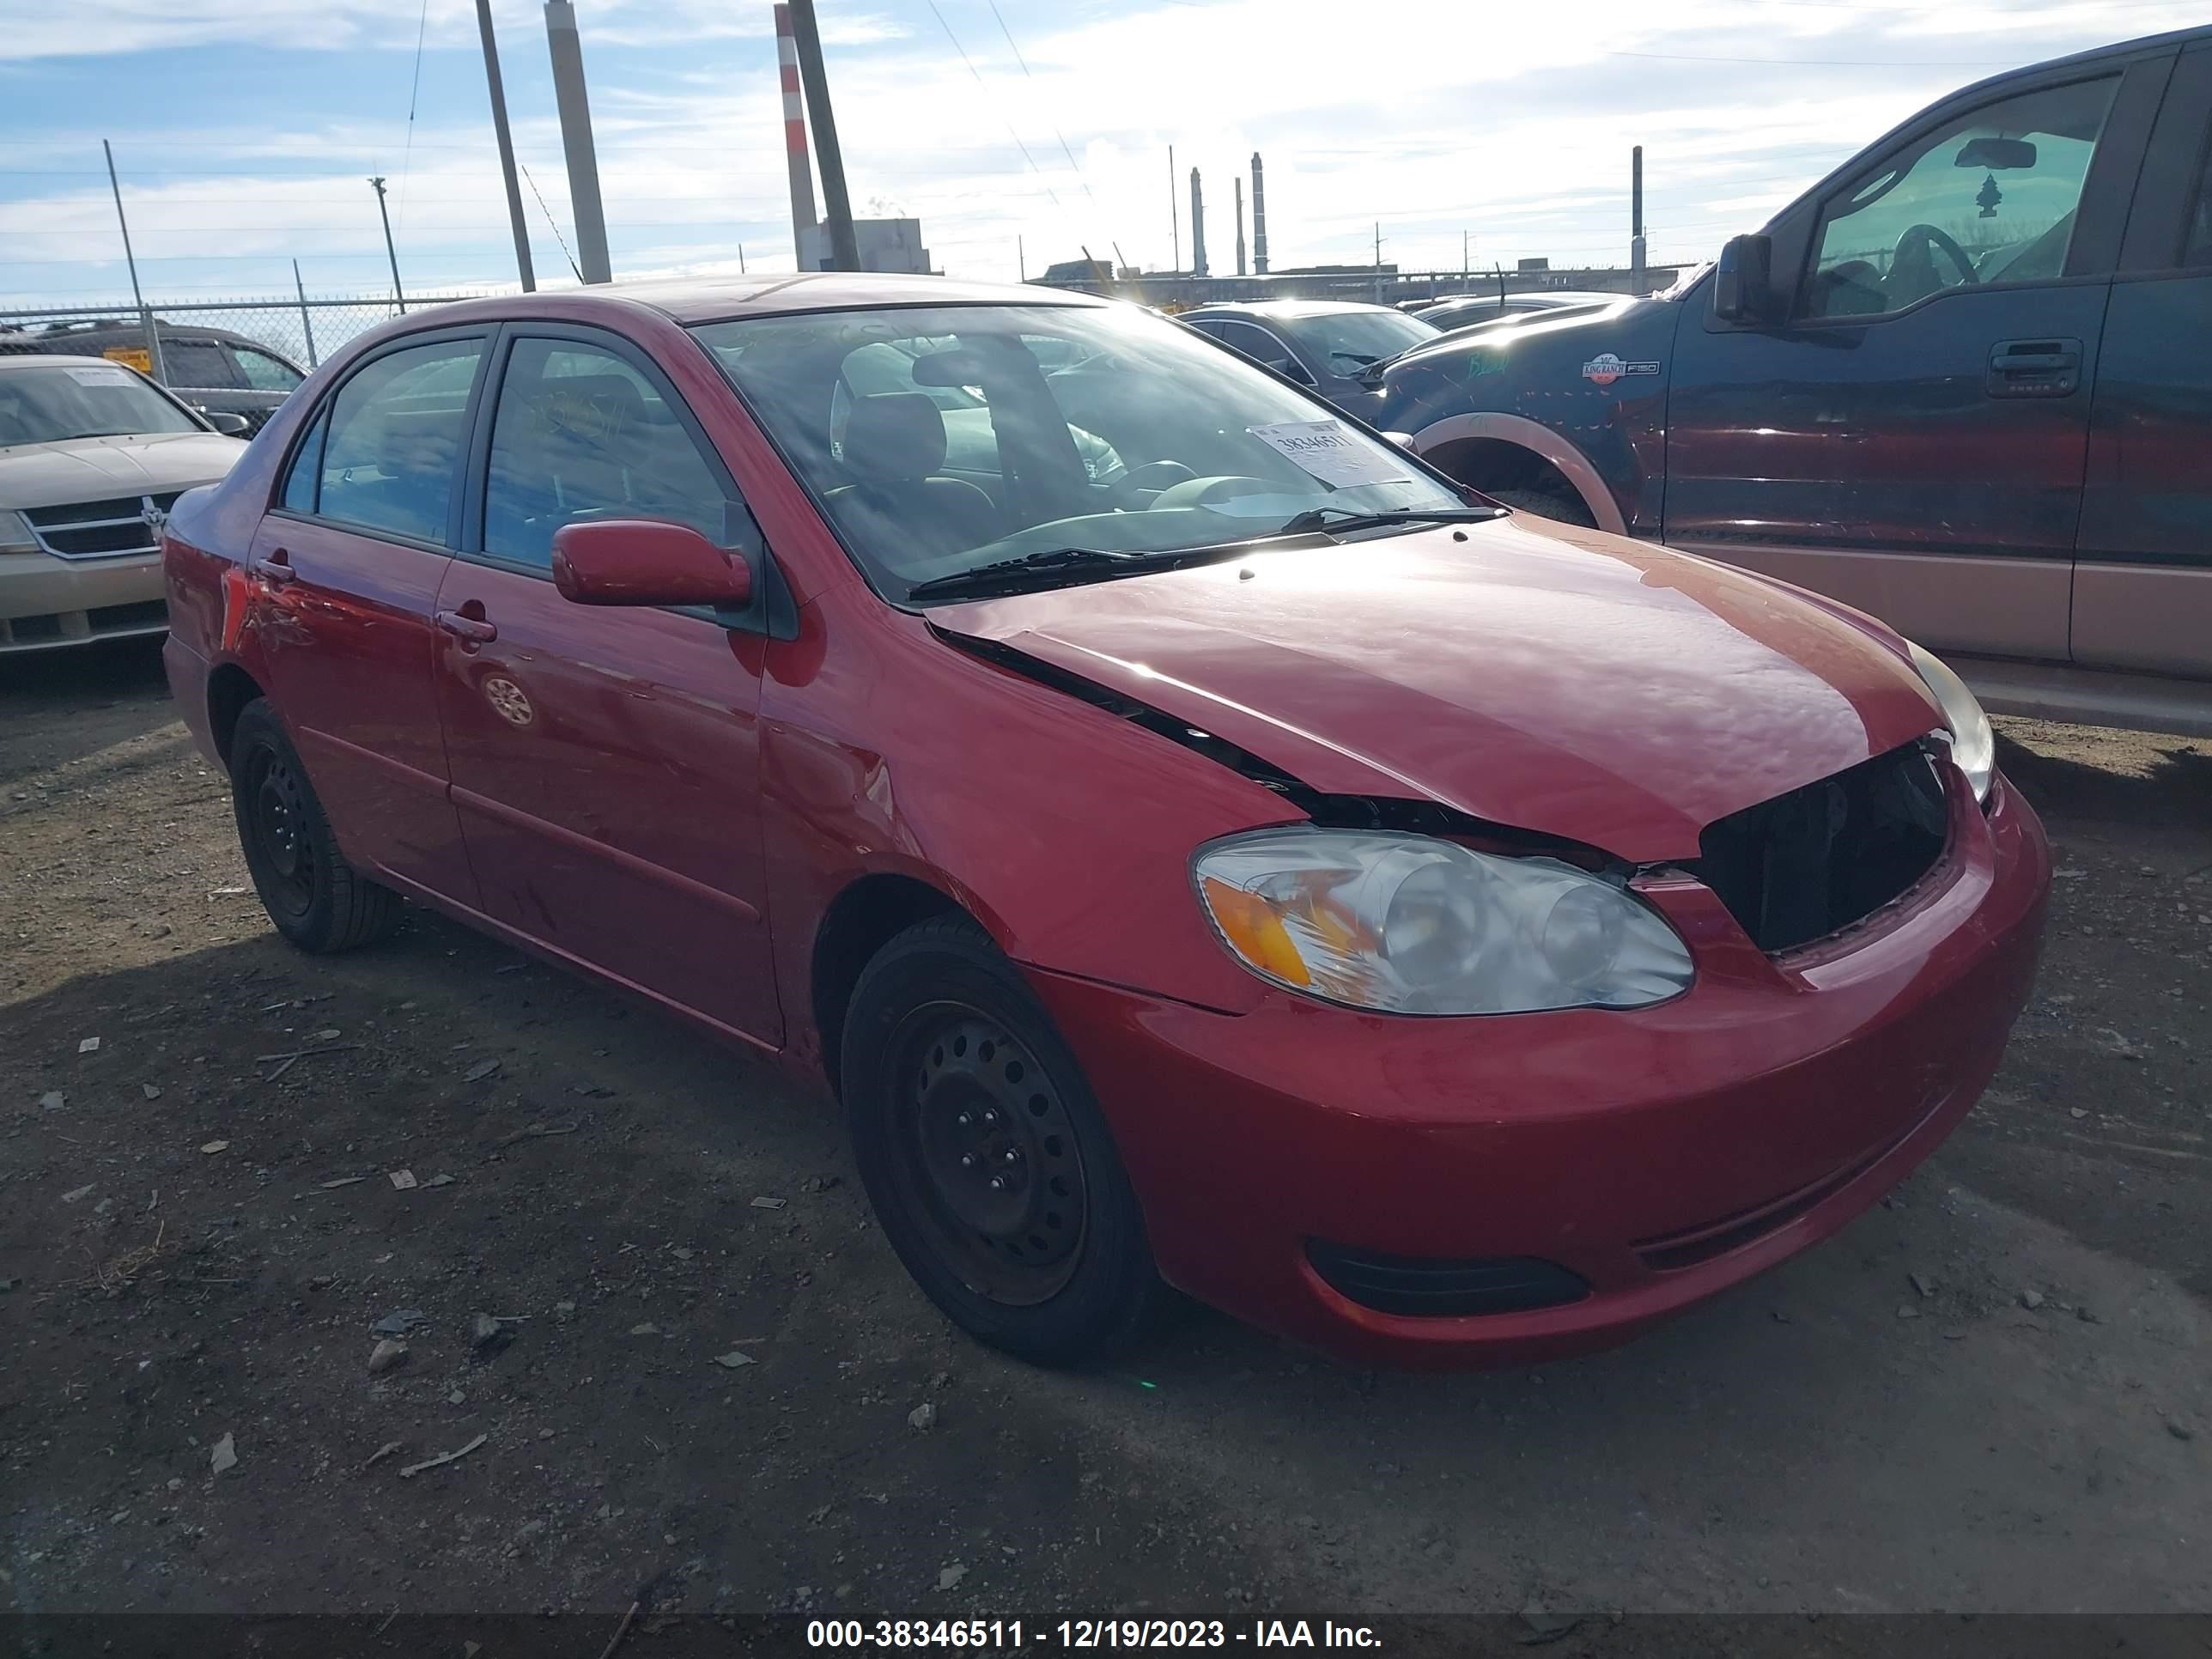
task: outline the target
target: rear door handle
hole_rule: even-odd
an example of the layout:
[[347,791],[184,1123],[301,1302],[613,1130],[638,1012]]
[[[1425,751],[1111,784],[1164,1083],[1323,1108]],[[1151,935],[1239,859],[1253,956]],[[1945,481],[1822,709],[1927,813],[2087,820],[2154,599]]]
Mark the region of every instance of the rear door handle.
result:
[[256,567],[258,573],[270,587],[276,587],[286,586],[297,580],[297,573],[291,566],[288,550],[281,547],[272,550],[269,556]]
[[1998,341],[1990,350],[1985,388],[1991,398],[2051,398],[2069,396],[2080,387],[2082,342],[2071,338]]
[[437,627],[468,644],[483,644],[495,641],[499,635],[495,624],[482,616],[469,614],[465,610],[455,611],[441,611],[435,614]]

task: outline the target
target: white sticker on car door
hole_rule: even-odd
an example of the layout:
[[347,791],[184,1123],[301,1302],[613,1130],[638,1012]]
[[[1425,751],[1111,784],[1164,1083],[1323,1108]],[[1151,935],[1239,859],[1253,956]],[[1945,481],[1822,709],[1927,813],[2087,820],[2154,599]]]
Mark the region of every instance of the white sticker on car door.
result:
[[1302,469],[1320,481],[1339,488],[1411,481],[1413,475],[1378,447],[1359,442],[1355,434],[1339,421],[1323,420],[1248,427],[1249,434],[1274,447]]

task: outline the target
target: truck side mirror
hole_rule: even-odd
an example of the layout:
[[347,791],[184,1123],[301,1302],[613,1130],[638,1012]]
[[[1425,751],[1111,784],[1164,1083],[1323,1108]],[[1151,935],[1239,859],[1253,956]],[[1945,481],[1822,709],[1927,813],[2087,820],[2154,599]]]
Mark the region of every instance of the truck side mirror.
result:
[[1753,234],[1735,236],[1724,245],[1716,267],[1712,303],[1715,316],[1731,322],[1765,322],[1773,319],[1775,298],[1771,273],[1771,242],[1768,235]]

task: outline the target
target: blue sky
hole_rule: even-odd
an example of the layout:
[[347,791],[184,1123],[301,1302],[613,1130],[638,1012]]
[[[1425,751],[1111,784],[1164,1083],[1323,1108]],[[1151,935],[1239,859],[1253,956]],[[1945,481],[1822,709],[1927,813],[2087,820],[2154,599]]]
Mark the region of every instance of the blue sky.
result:
[[[1644,143],[1653,261],[1703,258],[1931,97],[2011,65],[2203,20],[2195,0],[1931,4],[1892,0],[1596,0],[1547,8],[1521,0],[817,0],[856,212],[919,215],[939,266],[956,275],[1009,278],[1089,247],[1152,268],[1170,264],[1171,202],[1188,259],[1187,184],[1170,191],[1166,153],[1205,170],[1213,268],[1231,263],[1231,185],[1254,149],[1265,152],[1274,264],[1369,259],[1378,221],[1384,258],[1407,268],[1457,268],[1465,230],[1476,261],[1626,262],[1629,146]],[[403,277],[410,293],[513,281],[513,260],[470,0],[0,0],[0,304],[87,303],[129,296],[100,143],[112,138],[149,300],[287,294],[296,257],[310,294],[381,294],[390,284],[368,174],[386,175]],[[769,0],[577,0],[617,276],[692,269],[790,269],[793,264]],[[495,11],[540,279],[565,276],[573,234],[539,0],[495,0]]]

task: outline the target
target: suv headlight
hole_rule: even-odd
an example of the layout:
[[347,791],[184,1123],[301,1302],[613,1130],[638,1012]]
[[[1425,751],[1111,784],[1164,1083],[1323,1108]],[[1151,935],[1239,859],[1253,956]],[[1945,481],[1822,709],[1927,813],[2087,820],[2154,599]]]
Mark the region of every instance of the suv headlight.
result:
[[1687,947],[1660,916],[1620,888],[1553,859],[1489,856],[1447,842],[1413,836],[1286,827],[1232,837],[1204,847],[1194,860],[1194,882],[1205,909],[1230,951],[1263,979],[1325,1000],[1382,1012],[1433,1015],[1492,1014],[1586,1006],[1630,1008],[1663,1000],[1689,987],[1694,973]]
[[1956,673],[1929,652],[1907,641],[1914,667],[1941,706],[1948,728],[1954,760],[1968,779],[1977,802],[1985,800],[1996,770],[1993,730],[1976,696]]
[[0,554],[37,552],[40,549],[28,522],[20,512],[0,508]]

